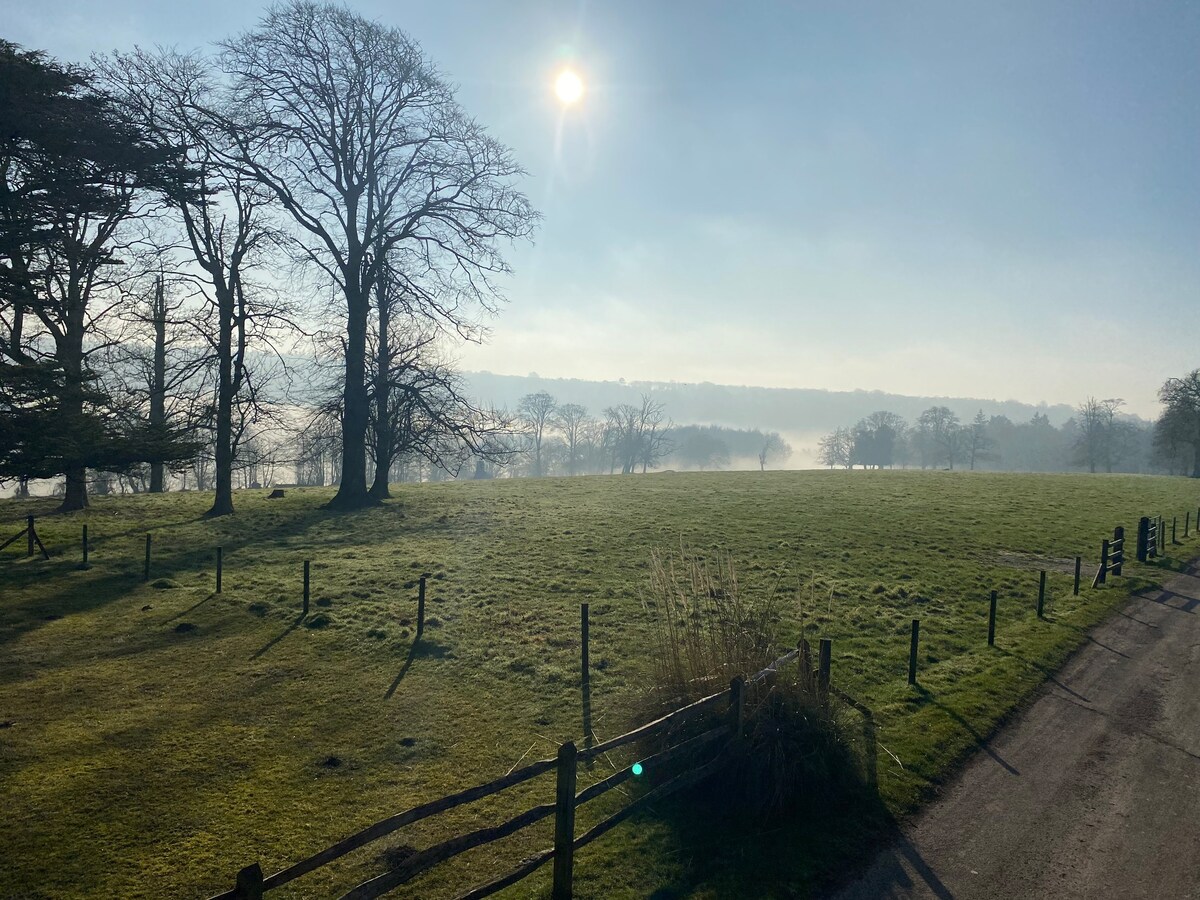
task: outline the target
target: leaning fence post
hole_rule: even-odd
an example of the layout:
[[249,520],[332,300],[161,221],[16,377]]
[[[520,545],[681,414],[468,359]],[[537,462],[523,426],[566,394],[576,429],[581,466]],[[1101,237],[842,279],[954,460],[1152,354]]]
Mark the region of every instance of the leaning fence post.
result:
[[993,647],[995,636],[996,617],[997,605],[997,591],[993,590],[990,595],[989,619],[988,624],[988,645]]
[[573,855],[576,781],[577,771],[577,751],[573,742],[568,742],[560,746],[557,759],[557,773],[552,900],[571,900],[573,886]]
[[913,619],[911,625],[911,632],[909,662],[908,683],[914,686],[917,682],[917,667],[919,636],[919,619]]
[[1075,561],[1074,581],[1073,594],[1077,596],[1080,592],[1081,569],[1082,563],[1082,557],[1077,555]]
[[416,634],[415,640],[420,640],[423,633],[425,616],[426,590],[427,577],[430,573],[422,573],[419,580],[418,589],[418,604]]
[[152,535],[148,532],[145,537],[144,567],[143,580],[148,581],[150,577]]
[[1092,586],[1094,588],[1099,585],[1106,583],[1106,579],[1109,561],[1109,540],[1106,538],[1102,540],[1100,564]]
[[35,544],[35,518],[32,514],[27,517],[27,527],[26,531],[27,541],[27,556],[33,556]]
[[237,873],[233,896],[238,900],[262,900],[264,891],[262,870],[258,862],[244,868]]
[[303,584],[302,617],[307,615],[309,611],[310,593],[310,561],[306,559],[303,563]]
[[216,576],[215,593],[219,594],[222,593],[223,565],[223,548],[219,545],[216,549]]
[[1037,614],[1038,618],[1043,618],[1046,580],[1046,570],[1041,570],[1040,574],[1039,589],[1037,607]]

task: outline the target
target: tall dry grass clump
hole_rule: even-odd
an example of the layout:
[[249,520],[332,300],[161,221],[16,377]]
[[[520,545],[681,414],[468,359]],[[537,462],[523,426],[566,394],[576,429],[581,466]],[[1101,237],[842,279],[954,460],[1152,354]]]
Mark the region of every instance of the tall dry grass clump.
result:
[[[653,616],[655,682],[650,697],[656,713],[662,712],[727,688],[734,677],[752,678],[795,647],[783,644],[779,632],[784,599],[775,590],[751,596],[741,591],[732,557],[726,554],[704,557],[681,547],[669,553],[652,552],[647,607]],[[811,654],[803,644],[797,660],[745,686],[744,730],[722,750],[727,763],[705,790],[729,810],[769,818],[818,800],[827,801],[857,786],[857,769],[837,721],[837,709],[830,697],[821,697]],[[716,723],[712,720],[694,727],[706,728]]]
[[775,591],[756,599],[745,598],[741,593],[733,560],[727,553],[708,558],[681,547],[667,554],[657,550],[651,552],[649,597],[645,605],[653,613],[654,661],[655,684],[663,702],[692,700],[728,687],[732,677],[757,673],[780,655],[777,632],[780,610]]

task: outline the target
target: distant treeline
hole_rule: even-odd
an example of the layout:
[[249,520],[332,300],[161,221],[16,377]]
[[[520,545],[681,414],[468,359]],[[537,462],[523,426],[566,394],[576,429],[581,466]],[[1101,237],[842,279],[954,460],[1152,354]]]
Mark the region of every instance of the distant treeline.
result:
[[1035,413],[1029,421],[1015,422],[1003,415],[986,416],[981,410],[966,424],[946,406],[929,406],[911,424],[895,412],[879,411],[824,436],[819,443],[817,459],[823,466],[877,468],[905,467],[1043,472],[1067,471],[1187,474],[1200,478],[1200,372],[1194,372],[1185,378],[1168,380],[1159,394],[1167,409],[1157,422],[1150,423],[1119,413],[1123,400],[1090,398],[1077,407],[1073,416],[1056,428],[1045,414]]

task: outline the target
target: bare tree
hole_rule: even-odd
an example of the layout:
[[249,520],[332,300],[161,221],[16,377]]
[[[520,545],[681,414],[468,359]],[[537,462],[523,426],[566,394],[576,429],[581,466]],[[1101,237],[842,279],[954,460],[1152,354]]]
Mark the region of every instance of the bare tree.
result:
[[818,462],[831,468],[838,467],[851,468],[854,437],[849,428],[839,427],[833,432],[821,438],[818,445]]
[[580,446],[589,421],[587,408],[579,404],[569,403],[558,406],[553,421],[554,426],[562,433],[566,445],[567,475],[574,476],[577,472],[577,468]]
[[760,471],[764,471],[768,462],[780,463],[785,462],[790,458],[792,451],[790,444],[777,432],[770,432],[765,435],[758,456]]
[[1087,466],[1090,473],[1095,473],[1098,467],[1103,467],[1106,472],[1111,472],[1122,451],[1123,443],[1121,423],[1116,420],[1116,414],[1125,401],[1119,397],[1100,400],[1090,397],[1077,408],[1076,422],[1079,428],[1074,445],[1077,462]]
[[177,197],[176,210],[184,233],[182,240],[196,266],[196,280],[215,320],[198,323],[201,338],[210,345],[217,366],[214,409],[215,495],[210,517],[233,513],[232,491],[234,462],[243,432],[237,425],[256,419],[238,406],[256,406],[260,395],[249,362],[249,350],[256,344],[272,350],[272,332],[292,325],[274,290],[250,283],[250,273],[278,247],[280,235],[267,219],[271,196],[256,180],[229,161],[236,146],[226,125],[230,123],[228,94],[215,80],[211,61],[166,50],[153,55],[140,50],[97,62],[115,96],[141,128],[165,142],[186,148],[186,159],[199,177],[200,192]]
[[[155,445],[171,446],[185,440],[197,453],[203,445],[194,439],[208,412],[204,400],[204,380],[207,358],[195,340],[194,324],[197,310],[186,304],[177,278],[169,282],[161,270],[152,276],[152,282],[143,293],[148,295],[126,304],[121,315],[136,331],[114,348],[112,362],[123,382],[111,390],[120,400],[121,416],[127,421],[126,431],[142,430],[146,433],[149,464],[149,493],[159,493],[165,490],[168,464],[163,454],[155,453]],[[178,459],[171,468],[181,472],[190,461]],[[141,339],[148,332],[149,342]]]
[[542,391],[523,396],[518,405],[518,415],[531,442],[534,459],[532,473],[535,478],[545,474],[542,451],[546,428],[553,423],[557,407],[557,400],[549,392]]
[[499,251],[499,241],[530,235],[537,216],[512,182],[523,173],[506,149],[459,109],[451,89],[405,33],[358,16],[343,7],[295,0],[273,7],[255,29],[224,43],[223,64],[233,84],[238,108],[226,121],[240,167],[270,190],[297,225],[304,256],[334,283],[345,301],[346,325],[342,475],[333,507],[356,507],[372,502],[366,483],[366,435],[369,413],[366,355],[370,294],[384,266],[394,265],[397,251],[405,255],[401,270],[412,313],[431,317],[468,336],[478,333],[468,316],[475,307],[493,311],[502,299],[492,278],[509,270]]

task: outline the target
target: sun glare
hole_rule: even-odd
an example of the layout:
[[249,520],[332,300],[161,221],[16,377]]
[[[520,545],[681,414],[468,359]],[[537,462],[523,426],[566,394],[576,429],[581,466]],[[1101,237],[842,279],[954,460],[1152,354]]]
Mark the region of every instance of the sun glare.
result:
[[584,85],[581,79],[575,72],[568,69],[561,72],[555,82],[555,92],[559,100],[566,105],[573,104],[582,98],[584,91]]

